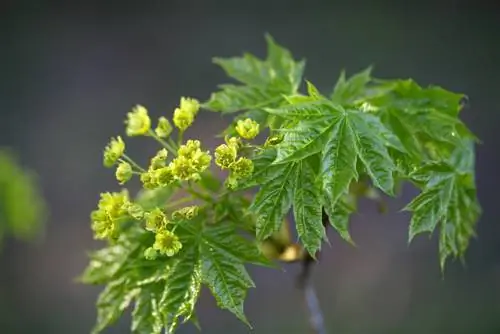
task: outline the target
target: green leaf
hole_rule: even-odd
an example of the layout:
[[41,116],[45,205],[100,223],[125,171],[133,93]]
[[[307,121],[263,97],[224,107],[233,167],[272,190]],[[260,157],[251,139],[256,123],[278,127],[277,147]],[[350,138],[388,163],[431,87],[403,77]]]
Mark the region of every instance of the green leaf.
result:
[[341,196],[348,191],[350,185],[353,179],[358,179],[356,167],[357,161],[357,155],[354,150],[355,146],[355,135],[348,123],[346,118],[336,123],[332,134],[322,150],[321,171],[321,178],[324,194],[329,207],[334,205]]
[[226,113],[232,113],[244,110],[263,108],[276,103],[280,101],[283,98],[278,94],[262,89],[250,86],[239,86],[227,84],[219,86],[221,90],[212,94],[209,100],[204,105],[204,107],[210,110]]
[[183,251],[168,270],[165,280],[166,284],[160,302],[163,308],[174,316],[168,330],[169,332],[173,332],[178,323],[178,317],[181,316],[185,318],[185,320],[189,320],[193,314],[196,303],[198,299],[201,286],[201,259],[199,247],[191,247]]
[[92,334],[97,334],[101,332],[120,317],[125,309],[129,306],[135,296],[139,293],[140,289],[130,289],[125,278],[121,278],[108,284],[103,292],[99,296],[97,303],[97,308],[98,312],[97,317],[97,322],[92,330]]
[[344,104],[348,104],[352,103],[356,99],[363,96],[366,90],[366,85],[370,82],[371,78],[371,74],[372,68],[368,66],[368,68],[359,73],[355,74],[347,80],[345,76],[345,71],[342,71],[340,76],[331,95],[331,100],[335,103]]
[[258,240],[264,240],[274,232],[278,231],[282,223],[284,217],[291,208],[293,199],[293,183],[295,180],[295,164],[287,164],[282,166],[279,173],[276,173],[276,177],[261,187],[249,209],[257,215],[256,231]]
[[293,209],[298,235],[304,246],[311,256],[315,258],[317,252],[321,247],[321,243],[326,236],[324,227],[322,221],[322,207],[320,199],[320,191],[315,183],[316,175],[313,170],[306,161],[302,161],[297,164],[296,173],[296,177],[294,189]]
[[[356,171],[351,169],[357,158],[362,163],[364,170],[370,177],[374,185],[392,196],[394,189],[394,181],[393,174],[397,169],[388,151],[387,147],[397,147],[404,151],[403,147],[398,138],[394,136],[372,115],[354,110],[345,110],[330,103],[329,108],[323,107],[318,107],[318,103],[314,102],[309,105],[300,105],[302,113],[298,113],[292,108],[277,109],[271,112],[278,114],[292,114],[297,121],[291,128],[283,129],[284,139],[282,143],[277,146],[278,152],[274,164],[282,164],[301,160],[319,152],[324,152],[328,149],[342,148],[343,151],[350,148],[352,157],[348,157],[349,152],[345,151],[340,152],[346,160],[342,162],[335,161],[333,166],[329,165],[333,160],[327,157],[323,159],[325,164],[321,170],[328,173],[325,181],[328,188],[323,191],[332,191],[334,201],[339,195],[339,191],[346,188],[352,178],[356,177]],[[330,183],[339,184],[335,190],[330,189]],[[313,111],[317,119],[313,120],[308,119]],[[334,170],[337,166],[341,170]],[[345,175],[347,180],[341,179]],[[318,115],[320,110],[323,115]]]
[[135,305],[132,314],[131,332],[139,334],[147,333],[156,334],[161,334],[164,328],[167,323],[166,319],[167,315],[163,314],[160,304],[160,297],[163,290],[163,287],[161,283],[153,283],[141,289],[135,301]]
[[217,302],[218,306],[231,312],[239,319],[250,327],[251,327],[244,313],[243,303],[245,299],[248,288],[256,287],[242,264],[234,261],[226,256],[223,252],[204,243],[202,247],[203,257],[203,265],[202,272],[203,282],[208,285]]
[[458,257],[463,255],[470,239],[474,234],[474,227],[481,212],[476,195],[475,185],[471,182],[471,175],[463,172],[451,165],[440,162],[426,165],[411,175],[424,184],[421,194],[411,201],[404,209],[413,212],[410,225],[409,242],[418,234],[425,232],[433,232],[439,225],[440,229],[440,259],[441,267],[444,271],[446,259],[450,256]]
[[289,51],[275,43],[270,35],[266,35],[268,52],[266,60],[262,60],[246,52],[242,57],[222,58],[218,57],[214,58],[214,63],[222,67],[227,75],[238,81],[243,85],[221,85],[219,91],[212,94],[209,100],[202,105],[207,109],[227,113],[279,106],[284,100],[284,95],[295,94],[301,81],[305,63],[304,61],[295,61]]
[[353,245],[354,245],[354,241],[353,241],[349,231],[349,226],[350,216],[354,210],[342,199],[334,203],[330,202],[327,199],[323,209],[325,210],[331,225],[344,240]]

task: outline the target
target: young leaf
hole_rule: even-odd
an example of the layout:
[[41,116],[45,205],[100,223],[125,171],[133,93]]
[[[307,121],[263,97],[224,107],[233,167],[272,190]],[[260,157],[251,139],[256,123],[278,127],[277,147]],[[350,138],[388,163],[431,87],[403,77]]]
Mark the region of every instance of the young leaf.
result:
[[305,63],[304,61],[295,61],[292,57],[290,52],[276,43],[270,35],[266,35],[268,54],[265,61],[247,53],[241,57],[223,58],[214,58],[214,63],[222,67],[227,75],[238,81],[243,85],[221,85],[219,91],[212,94],[210,99],[202,105],[209,110],[227,113],[277,106],[283,102],[285,95],[295,94],[301,81]]
[[371,74],[372,68],[368,66],[368,68],[359,73],[354,75],[347,80],[346,81],[345,75],[345,71],[342,71],[340,76],[331,95],[331,99],[334,103],[343,104],[341,105],[353,103],[356,98],[362,97],[366,90],[366,85],[370,82],[371,78]]
[[432,232],[440,225],[440,256],[441,268],[443,269],[448,256],[452,255],[456,257],[463,255],[467,247],[469,239],[473,236],[474,232],[473,228],[481,211],[476,196],[475,186],[471,181],[471,175],[456,169],[452,165],[440,164],[429,164],[414,173],[417,180],[426,182],[421,194],[405,207],[405,210],[412,211],[413,215],[410,223],[409,242],[418,234],[425,232]]
[[284,217],[291,208],[293,199],[293,183],[295,180],[295,170],[296,166],[293,164],[280,165],[280,173],[276,172],[276,177],[261,187],[249,209],[258,216],[256,230],[258,240],[263,240],[268,237],[274,232],[278,231],[282,223]]
[[[388,135],[388,130],[372,115],[354,110],[345,110],[341,107],[323,102],[322,107],[318,107],[318,102],[311,102],[309,108],[305,103],[300,106],[302,113],[298,113],[292,106],[268,111],[271,113],[295,119],[296,123],[290,128],[281,130],[285,133],[283,142],[277,146],[278,151],[276,160],[273,164],[280,164],[298,161],[319,152],[325,152],[327,148],[338,147],[344,149],[351,147],[352,153],[362,164],[366,172],[371,178],[374,185],[392,196],[394,185],[393,173],[397,170],[387,148],[395,146],[404,150],[397,137]],[[332,173],[326,176],[326,185],[340,181],[340,176],[336,178],[335,173],[343,173],[347,178],[334,192],[334,198],[339,196],[338,192],[345,188],[351,178],[356,177],[356,171],[352,171],[353,157],[347,157],[348,152],[342,152],[342,156],[347,158],[345,166],[340,161],[338,166],[332,166],[326,165],[322,167],[322,171]],[[316,120],[309,120],[310,111],[315,112]],[[332,158],[323,160],[327,163],[333,162]],[[328,188],[323,191],[333,191]],[[336,167],[343,168],[335,171]]]
[[298,235],[304,246],[311,256],[315,258],[317,251],[321,248],[321,244],[325,236],[325,229],[322,223],[322,208],[320,200],[320,190],[315,183],[316,175],[313,170],[306,161],[303,160],[297,164],[293,203],[293,209]]
[[135,304],[132,314],[131,332],[139,334],[146,333],[157,334],[161,334],[164,328],[168,325],[168,321],[166,321],[168,315],[162,314],[159,298],[163,290],[163,284],[159,283],[152,283],[142,288],[136,297]]

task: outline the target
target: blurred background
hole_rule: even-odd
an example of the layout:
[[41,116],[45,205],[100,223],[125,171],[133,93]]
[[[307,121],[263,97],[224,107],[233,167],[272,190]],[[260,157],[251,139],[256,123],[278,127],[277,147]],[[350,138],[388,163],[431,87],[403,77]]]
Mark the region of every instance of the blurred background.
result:
[[[449,264],[444,280],[439,269],[436,240],[421,235],[409,248],[407,242],[408,214],[396,212],[416,193],[407,188],[401,199],[390,204],[391,213],[379,216],[373,203],[363,202],[361,212],[352,217],[352,234],[359,247],[351,247],[330,232],[331,248],[326,247],[314,279],[330,333],[353,334],[421,334],[500,333],[500,227],[494,207],[498,200],[499,129],[500,19],[499,6],[485,1],[271,1],[91,1],[79,2],[6,0],[0,4],[0,146],[15,149],[23,165],[36,170],[51,214],[42,239],[32,245],[7,239],[0,254],[0,333],[87,334],[95,321],[95,301],[100,288],[85,286],[73,282],[87,264],[86,251],[101,246],[92,240],[88,216],[103,190],[118,190],[112,171],[101,166],[101,151],[111,135],[123,134],[123,121],[131,106],[139,103],[148,107],[153,117],[170,114],[182,94],[205,100],[218,84],[227,82],[223,72],[210,62],[213,56],[236,56],[246,51],[265,57],[264,32],[269,32],[278,42],[290,49],[296,58],[307,58],[306,78],[328,93],[343,67],[351,74],[373,63],[376,78],[412,77],[423,85],[434,84],[470,95],[470,104],[461,117],[484,142],[477,149],[477,177],[479,197],[485,211],[478,226],[478,238],[471,243],[465,267],[457,262]],[[308,326],[301,295],[293,286],[298,267],[290,266],[284,271],[250,268],[258,288],[250,291],[245,307],[256,333],[307,333]],[[198,308],[203,333],[245,333],[249,331],[229,313],[217,310],[213,298],[204,291]],[[209,112],[201,114],[190,134],[215,146],[214,134],[224,128],[226,120]],[[130,142],[133,157],[144,161],[156,148],[138,139]],[[128,333],[129,320],[126,316],[109,333]],[[178,333],[196,333],[196,329],[188,325]]]

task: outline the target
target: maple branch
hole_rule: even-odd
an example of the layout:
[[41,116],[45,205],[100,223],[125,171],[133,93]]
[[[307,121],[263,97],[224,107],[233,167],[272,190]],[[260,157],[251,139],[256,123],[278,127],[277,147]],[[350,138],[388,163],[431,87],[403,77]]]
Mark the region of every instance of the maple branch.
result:
[[[327,334],[327,333],[321,308],[313,285],[311,281],[311,270],[316,261],[308,252],[302,262],[302,270],[298,277],[298,287],[304,294],[304,299],[309,315],[309,321],[312,332],[316,334]],[[322,217],[322,222],[325,229],[326,230],[329,224],[329,218],[325,210],[323,208]],[[319,251],[316,257],[319,259]]]

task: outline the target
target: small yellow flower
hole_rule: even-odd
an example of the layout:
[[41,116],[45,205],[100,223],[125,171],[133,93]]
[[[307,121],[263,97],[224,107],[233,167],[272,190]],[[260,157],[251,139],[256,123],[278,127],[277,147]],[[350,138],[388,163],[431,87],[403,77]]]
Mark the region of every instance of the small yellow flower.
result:
[[152,170],[156,170],[165,166],[168,155],[168,151],[165,149],[161,149],[161,150],[157,152],[157,153],[151,160],[151,164],[149,169],[152,171]]
[[151,173],[152,172],[145,172],[140,175],[140,179],[145,189],[154,189],[158,186],[157,185],[154,178]]
[[225,136],[225,141],[227,145],[231,147],[235,147],[238,150],[241,146],[241,139],[238,137],[233,137]]
[[155,260],[157,257],[157,251],[152,247],[148,247],[144,252],[144,257],[148,260]]
[[173,129],[171,124],[168,119],[163,116],[159,118],[157,128],[156,126],[155,132],[158,137],[162,138],[166,138],[172,133]]
[[189,180],[196,171],[193,170],[192,166],[191,159],[186,157],[187,156],[179,156],[173,160],[169,165],[170,168],[173,174],[177,179],[184,180]]
[[163,230],[156,233],[154,246],[152,247],[160,253],[168,256],[172,256],[179,252],[182,248],[182,244],[177,236],[172,232],[167,230]]
[[91,220],[92,222],[91,227],[94,232],[94,239],[116,239],[118,236],[118,222],[120,218],[127,217],[127,207],[129,203],[128,192],[125,190],[119,193],[102,193],[98,205],[98,209],[93,211],[91,214]]
[[198,100],[191,98],[181,97],[180,104],[180,109],[187,111],[191,113],[196,116],[200,108],[200,104]]
[[129,163],[125,162],[121,162],[117,167],[115,175],[118,182],[122,185],[128,181],[129,181],[132,176],[133,172],[132,167]]
[[199,212],[199,207],[197,206],[189,206],[181,209],[177,210],[172,213],[172,219],[174,220],[185,219],[190,220],[197,216]]
[[119,218],[123,216],[127,213],[127,206],[130,201],[128,191],[125,189],[120,192],[116,192],[110,193],[111,192],[102,193],[98,205],[98,209],[108,213],[111,217],[113,219]]
[[96,210],[91,213],[92,224],[91,227],[94,233],[94,238],[98,240],[113,239],[116,235],[116,226],[115,222],[108,213],[102,210]]
[[137,136],[144,135],[148,133],[151,127],[151,121],[146,108],[140,105],[136,105],[131,112],[128,113],[128,118],[126,122],[127,127],[126,128],[126,134],[129,136]]
[[200,150],[197,150],[193,155],[191,159],[192,159],[192,167],[197,173],[201,173],[207,169],[210,165],[211,160],[212,158],[209,153],[208,151],[204,152]]
[[158,186],[163,187],[171,184],[175,181],[175,177],[170,167],[163,167],[155,171],[155,180],[158,185]]
[[169,222],[165,214],[161,209],[157,208],[155,208],[150,212],[146,214],[146,230],[153,232],[159,231],[160,230],[165,229],[165,228]]
[[243,120],[238,120],[237,124],[235,130],[236,128],[237,133],[243,138],[248,139],[252,139],[256,137],[259,133],[259,124],[248,117],[247,119]]
[[253,162],[249,159],[244,157],[240,157],[236,162],[231,165],[231,170],[235,177],[240,178],[244,178],[250,176],[253,172],[254,167]]
[[215,163],[220,167],[223,169],[228,169],[232,163],[234,163],[237,157],[237,149],[234,145],[228,146],[227,144],[223,144],[219,146],[218,146],[215,151]]
[[120,136],[119,135],[116,139],[112,137],[109,143],[105,148],[104,152],[103,161],[104,166],[109,168],[113,166],[123,154],[125,150],[125,144]]
[[191,126],[194,120],[194,113],[184,109],[176,108],[174,112],[173,120],[174,124],[179,130],[184,131],[189,127]]

